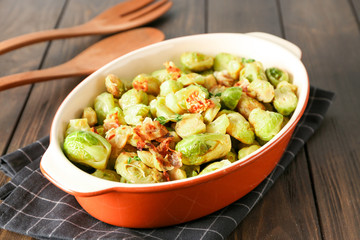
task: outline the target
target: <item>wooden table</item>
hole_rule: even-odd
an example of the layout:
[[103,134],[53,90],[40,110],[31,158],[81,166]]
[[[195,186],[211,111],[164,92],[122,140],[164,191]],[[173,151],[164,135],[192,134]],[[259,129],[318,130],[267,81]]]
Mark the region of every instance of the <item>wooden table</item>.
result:
[[[285,38],[299,46],[303,53],[303,62],[307,68],[311,85],[336,92],[336,98],[320,128],[273,187],[232,234],[228,239],[315,239],[338,240],[360,239],[360,110],[360,0],[354,0],[208,0],[175,0],[172,9],[162,17],[149,25],[162,30],[168,39],[186,35],[211,32],[240,32],[263,31]],[[56,109],[68,93],[80,82],[83,78],[69,78],[20,87],[0,92],[1,113],[0,118],[0,151],[2,155],[13,151],[49,134],[50,125]],[[120,0],[0,0],[0,40],[39,30],[72,26],[86,21]],[[65,62],[101,38],[101,36],[94,36],[47,42],[23,48],[0,56],[0,76],[19,72],[50,67]],[[2,230],[0,235],[0,239],[29,239],[29,237]],[[0,172],[0,186],[9,179]]]

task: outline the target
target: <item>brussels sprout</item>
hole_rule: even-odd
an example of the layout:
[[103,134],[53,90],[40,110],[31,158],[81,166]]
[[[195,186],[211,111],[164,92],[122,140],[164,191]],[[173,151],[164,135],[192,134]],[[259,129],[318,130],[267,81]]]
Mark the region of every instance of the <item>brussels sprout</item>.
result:
[[206,88],[203,87],[199,85],[191,85],[187,87],[180,90],[175,93],[176,98],[178,99],[178,103],[180,107],[184,109],[188,109],[187,107],[187,103],[186,99],[187,100],[192,94],[193,96],[196,91],[200,97],[204,99],[206,99],[209,97],[209,93]]
[[284,90],[291,91],[296,94],[297,90],[297,86],[292,84],[285,81],[280,82],[277,86],[276,89],[280,89]]
[[258,136],[261,140],[268,141],[274,137],[281,129],[282,122],[283,120],[283,116],[279,113],[267,111],[258,108],[253,110],[250,114],[249,119],[250,124],[254,127],[256,136]]
[[227,53],[220,53],[216,55],[214,61],[214,66],[213,66],[215,71],[221,71],[226,70],[233,79],[238,79],[239,77],[239,73],[243,66],[239,58],[231,54]]
[[214,58],[212,56],[208,56],[204,54],[196,52],[186,52],[181,55],[180,60],[183,65],[188,69],[195,72],[199,72],[207,70],[212,68],[214,62]]
[[213,133],[203,133],[189,136],[180,141],[175,147],[176,151],[181,152],[182,156],[182,160],[183,164],[190,165],[200,165],[207,162],[223,157],[231,150],[231,143],[230,136],[228,135]]
[[238,158],[239,160],[250,154],[260,148],[260,146],[258,145],[249,145],[251,146],[241,148],[238,153]]
[[187,73],[189,74],[184,74],[176,80],[179,82],[184,86],[188,86],[193,84],[197,84],[202,85],[205,83],[205,77],[202,76],[202,75],[195,73]]
[[171,120],[174,119],[175,113],[167,107],[166,102],[164,97],[158,97],[156,100],[156,102],[154,104],[155,109],[153,110],[156,114],[157,118],[162,117],[163,119],[163,123],[166,123]]
[[70,120],[65,133],[65,137],[73,132],[78,131],[89,131],[91,130],[89,124],[88,125],[88,120],[86,118],[82,118],[80,119],[72,119]]
[[204,76],[205,78],[205,83],[202,85],[208,90],[209,90],[216,86],[218,84],[216,79],[213,74],[208,74]]
[[141,90],[149,94],[158,95],[160,91],[160,81],[156,78],[148,74],[139,74],[133,79],[132,84],[135,90]]
[[120,98],[121,96],[125,91],[125,87],[123,83],[118,77],[113,74],[110,74],[106,76],[105,81],[105,85],[108,92],[112,94],[115,98]]
[[249,85],[247,89],[248,92],[247,92],[249,96],[253,97],[262,102],[267,103],[272,101],[274,96],[274,88],[271,84],[270,82],[261,80],[253,80]]
[[103,124],[103,122],[109,112],[115,107],[114,98],[112,94],[105,92],[97,96],[94,101],[94,109],[95,111],[97,116],[97,120],[98,124]]
[[125,118],[124,116],[124,118],[126,123],[130,125],[137,125],[142,123],[145,118],[146,117],[150,117],[150,107],[143,104],[137,104],[127,107],[124,111]]
[[102,136],[103,137],[105,137],[105,133],[106,133],[103,126],[102,125],[98,125],[98,126],[93,127],[93,131],[98,134]]
[[98,169],[105,169],[111,152],[111,145],[107,142],[105,138],[95,133],[88,131],[75,131],[68,135],[65,139],[63,147],[65,153],[69,160],[92,167]]
[[188,178],[193,177],[198,175],[200,171],[200,166],[198,165],[185,165],[183,164],[180,169],[184,170],[186,174],[187,179]]
[[210,89],[209,90],[210,93],[215,96],[221,96],[222,92],[224,92],[228,87],[221,85],[216,85],[214,86]]
[[264,104],[261,103],[255,99],[246,95],[247,94],[242,94],[242,95],[236,107],[236,110],[242,114],[247,120],[250,114],[253,109],[258,108],[265,110],[265,108]]
[[289,74],[286,72],[278,68],[274,67],[266,69],[265,73],[266,73],[267,78],[274,87],[276,87],[277,86],[279,82],[284,81],[289,82]]
[[235,79],[231,76],[227,70],[222,70],[224,71],[215,71],[213,74],[215,78],[217,83],[224,86],[229,87],[233,86],[235,82],[238,79]]
[[93,126],[97,123],[97,116],[95,110],[91,107],[85,107],[83,111],[82,118],[86,118],[89,125],[90,126],[92,127]]
[[214,97],[210,98],[210,102],[211,100],[213,104],[208,107],[202,114],[204,118],[204,123],[208,124],[213,121],[217,114],[220,110],[221,108],[220,99],[218,97]]
[[223,114],[218,117],[212,122],[207,125],[206,128],[206,132],[209,133],[215,133],[226,134],[226,131],[230,123],[230,122],[226,114]]
[[130,90],[124,93],[121,97],[119,101],[120,107],[124,110],[131,105],[140,104],[148,105],[148,94],[141,90],[131,89]]
[[175,94],[173,93],[169,93],[165,98],[165,103],[168,108],[175,113],[179,114],[183,114],[185,111],[185,109],[180,106],[177,98]]
[[185,179],[187,178],[186,172],[183,169],[179,168],[175,168],[173,169],[169,171],[168,170],[169,177],[171,181]]
[[176,133],[177,132],[173,130],[169,130],[169,134],[172,138],[171,142],[170,142],[169,146],[171,149],[175,149],[176,144],[182,140],[180,136]]
[[163,82],[160,86],[160,96],[164,96],[164,97],[170,93],[174,93],[178,91],[183,88],[183,84],[175,80],[170,79]]
[[161,82],[159,83],[162,83],[168,80],[172,80],[172,77],[170,73],[165,69],[162,69],[154,71],[151,75],[156,78]]
[[200,175],[208,174],[209,173],[214,171],[225,167],[231,164],[231,162],[229,160],[225,159],[223,160],[214,162],[206,166],[199,174]]
[[121,176],[117,174],[114,170],[107,169],[101,170],[97,169],[94,173],[90,174],[96,177],[101,178],[107,180],[118,182],[120,182],[121,178]]
[[206,131],[206,126],[203,121],[203,117],[199,114],[198,113],[196,114],[184,114],[182,120],[176,123],[175,128],[176,133],[182,138],[192,135],[196,134],[203,133]]
[[156,152],[144,151],[137,151],[137,153],[142,162],[148,166],[149,167],[154,168],[160,171],[166,171],[174,169],[174,166],[170,164],[170,162],[163,158],[160,154],[156,154]]
[[153,183],[164,182],[163,174],[159,171],[153,168],[151,168],[145,165],[135,153],[129,152],[122,152],[116,160],[115,167],[116,172],[124,178],[125,178],[127,183],[141,183],[139,184],[148,183]]
[[129,139],[133,134],[133,132],[132,127],[126,125],[122,125],[116,128],[113,128],[106,132],[105,138],[111,145],[112,146],[111,151],[110,160],[108,164],[108,168],[113,168],[116,159],[127,143]]
[[249,123],[240,113],[236,112],[232,112],[226,114],[229,120],[229,125],[226,131],[229,134],[236,139],[246,144],[252,144],[255,138],[255,136],[250,124]]
[[222,93],[220,98],[221,100],[221,104],[226,108],[232,110],[236,107],[241,97],[242,93],[242,89],[238,87],[231,87],[229,88],[228,88]]
[[286,88],[275,89],[275,96],[273,102],[273,104],[276,110],[283,115],[286,116],[290,115],[296,108],[298,100],[296,95],[291,91]]
[[224,156],[224,159],[226,159],[230,161],[232,163],[238,160],[237,155],[234,151],[235,150],[231,150],[229,153]]
[[113,128],[119,127],[121,125],[125,125],[126,123],[123,111],[118,107],[114,107],[107,115],[103,123],[104,130],[107,131]]
[[261,80],[265,81],[267,80],[264,69],[262,63],[261,63],[257,61],[253,61],[255,62],[250,62],[245,64],[244,68],[241,70],[240,75],[240,80],[245,79],[247,79],[250,83],[256,80]]

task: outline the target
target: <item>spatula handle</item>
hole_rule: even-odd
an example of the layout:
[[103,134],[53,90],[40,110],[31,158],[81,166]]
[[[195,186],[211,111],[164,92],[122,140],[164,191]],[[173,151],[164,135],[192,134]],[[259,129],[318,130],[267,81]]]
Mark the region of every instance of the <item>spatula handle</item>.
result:
[[57,66],[45,69],[25,72],[11,75],[0,78],[0,91],[15,87],[20,86],[27,84],[35,83],[50,80],[62,78],[78,76],[82,76],[90,74],[89,70],[79,69],[74,68],[74,66],[70,67],[66,64],[62,64]]
[[0,42],[0,54],[3,54],[12,50],[36,43],[49,40],[66,38],[71,37],[83,36],[87,35],[96,34],[92,33],[91,29],[88,25],[82,24],[84,25],[73,26],[75,27],[57,29],[47,30],[31,33],[26,34],[22,35],[9,39]]

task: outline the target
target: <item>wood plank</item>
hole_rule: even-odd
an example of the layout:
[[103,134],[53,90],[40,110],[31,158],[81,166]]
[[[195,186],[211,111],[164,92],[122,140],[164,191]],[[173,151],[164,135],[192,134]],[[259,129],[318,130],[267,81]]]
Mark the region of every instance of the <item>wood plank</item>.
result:
[[258,204],[249,214],[243,222],[232,235],[231,239],[305,239],[322,239],[320,233],[320,227],[317,218],[312,192],[309,191],[309,186],[311,186],[309,175],[300,175],[309,173],[301,170],[309,168],[306,161],[305,151],[301,151],[294,161],[277,181],[272,188]]
[[320,220],[324,239],[359,239],[360,233],[360,161],[360,151],[359,147],[360,141],[360,129],[358,125],[360,121],[360,112],[357,106],[360,102],[358,90],[360,86],[360,73],[359,69],[360,55],[360,36],[358,23],[351,5],[345,0],[313,1],[309,0],[299,1],[281,1],[286,37],[295,42],[302,48],[304,55],[304,63],[308,70],[311,84],[336,92],[337,96],[321,128],[308,144],[309,154],[315,191],[319,209]]
[[[52,28],[56,25],[56,21],[60,14],[65,1],[57,1],[29,0],[25,2],[21,1],[3,0],[0,3],[0,41],[26,33]],[[0,143],[0,153],[4,154],[11,135],[16,125],[16,120],[21,112],[31,86],[22,87],[0,92],[0,103],[2,107],[2,113],[0,116],[0,130],[1,134]],[[31,46],[22,48],[5,54],[0,56],[0,76],[3,76],[24,71],[33,70],[38,68],[41,62],[47,43],[42,43]]]
[[[249,215],[244,220],[228,239],[290,239],[321,239],[320,234],[309,174],[305,156],[303,152],[296,159],[296,164],[290,167],[271,190],[265,196],[266,200],[261,201]],[[208,28],[209,32],[244,32],[261,31],[270,33],[278,36],[282,36],[281,29],[281,25],[276,1],[237,1],[235,0],[221,1],[209,0],[209,13]]]

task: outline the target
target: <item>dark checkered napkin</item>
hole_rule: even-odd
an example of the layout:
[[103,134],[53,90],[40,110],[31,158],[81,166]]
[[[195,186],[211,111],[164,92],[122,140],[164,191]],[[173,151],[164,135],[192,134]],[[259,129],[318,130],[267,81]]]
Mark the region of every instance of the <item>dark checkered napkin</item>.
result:
[[49,182],[42,174],[39,169],[39,162],[49,143],[48,137],[41,139],[30,145],[2,157],[0,163],[1,170],[13,179],[0,188],[0,197],[3,201],[0,206],[0,228],[42,239],[120,239],[124,238],[139,239],[225,239],[232,232],[270,188],[283,172],[306,142],[320,125],[333,99],[333,93],[311,87],[309,102],[305,112],[298,124],[288,147],[279,163],[271,173],[261,184],[248,194],[234,203],[214,213],[194,221],[170,227],[155,229],[131,229],[112,226],[99,221],[92,217],[83,210],[77,202],[74,197],[62,191]]

